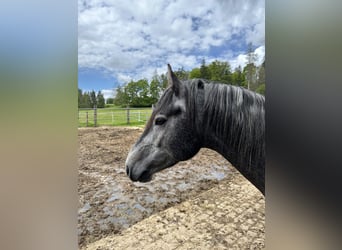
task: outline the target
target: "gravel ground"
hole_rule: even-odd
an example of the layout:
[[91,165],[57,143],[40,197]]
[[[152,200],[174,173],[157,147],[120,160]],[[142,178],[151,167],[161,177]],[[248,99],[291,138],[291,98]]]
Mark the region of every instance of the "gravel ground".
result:
[[78,224],[80,248],[85,249],[206,249],[210,248],[219,249],[260,249],[264,247],[264,197],[221,156],[215,152],[204,148],[191,160],[179,163],[175,166],[156,174],[151,182],[143,184],[131,182],[125,174],[124,163],[130,147],[143,131],[139,128],[108,128],[84,128],[79,130],[79,209]]

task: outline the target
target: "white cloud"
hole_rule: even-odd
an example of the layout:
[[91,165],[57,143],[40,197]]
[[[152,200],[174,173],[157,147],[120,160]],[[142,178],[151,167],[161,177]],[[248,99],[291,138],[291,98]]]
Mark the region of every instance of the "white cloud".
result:
[[252,42],[250,43],[257,44],[264,44],[265,40],[265,24],[262,20],[262,22],[258,23],[249,30],[247,31],[246,38],[247,43]]
[[[250,1],[246,0],[226,1],[221,0],[211,1],[204,0],[192,1],[179,1],[129,0],[78,0],[79,10],[78,24],[79,36],[79,68],[103,69],[110,73],[120,81],[126,82],[131,79],[150,78],[157,68],[159,73],[165,73],[167,63],[171,63],[175,69],[182,66],[188,69],[198,66],[202,58],[214,59],[207,53],[212,46],[220,46],[232,43],[233,34],[242,36],[241,44],[252,43],[259,48],[264,46],[264,1]],[[243,55],[228,54],[224,50],[222,55],[215,58],[227,60],[233,65],[243,64]]]
[[265,46],[261,46],[257,48],[256,48],[254,52],[255,53],[257,57],[257,61],[256,64],[258,65],[262,64],[265,58]]
[[101,92],[103,95],[105,99],[112,98],[114,97],[116,91],[114,90],[116,89],[105,89],[101,90]]

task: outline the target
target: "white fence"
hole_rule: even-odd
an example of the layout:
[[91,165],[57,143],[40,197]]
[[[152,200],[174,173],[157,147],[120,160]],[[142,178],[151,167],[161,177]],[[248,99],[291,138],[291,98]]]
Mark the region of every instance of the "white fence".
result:
[[116,108],[107,108],[103,109],[78,109],[78,116],[79,126],[83,127],[107,125],[111,126],[122,125],[142,125],[146,123],[150,117],[152,110],[151,108],[124,108],[120,109]]

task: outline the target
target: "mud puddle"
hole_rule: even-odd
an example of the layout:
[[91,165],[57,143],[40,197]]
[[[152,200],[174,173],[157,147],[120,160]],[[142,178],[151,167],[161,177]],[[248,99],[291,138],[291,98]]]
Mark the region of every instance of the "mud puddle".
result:
[[191,160],[179,163],[175,166],[155,174],[152,181],[148,183],[131,182],[125,173],[124,165],[126,157],[130,147],[141,134],[142,129],[122,128],[97,128],[95,129],[83,129],[79,130],[79,195],[78,226],[79,243],[81,246],[110,234],[118,233],[152,214],[188,199],[212,187],[222,180],[229,178],[234,170],[226,160],[215,152],[204,148]]

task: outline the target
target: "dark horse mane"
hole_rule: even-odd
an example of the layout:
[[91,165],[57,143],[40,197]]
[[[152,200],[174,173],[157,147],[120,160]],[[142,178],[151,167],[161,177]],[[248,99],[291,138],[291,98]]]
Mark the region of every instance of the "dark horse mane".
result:
[[[225,155],[234,166],[242,168],[251,173],[257,179],[264,175],[265,155],[265,127],[264,108],[265,98],[261,95],[241,87],[224,84],[219,84],[198,79],[190,80],[185,85],[188,90],[188,107],[191,113],[195,114],[201,113],[201,118],[193,117],[193,121],[197,123],[199,118],[203,121],[201,129],[205,131],[212,131],[216,137],[225,142],[220,151],[225,152]],[[200,88],[198,82],[204,82],[204,87]],[[200,91],[204,89],[202,98]]]

